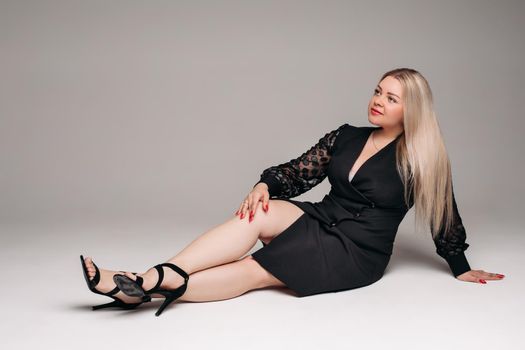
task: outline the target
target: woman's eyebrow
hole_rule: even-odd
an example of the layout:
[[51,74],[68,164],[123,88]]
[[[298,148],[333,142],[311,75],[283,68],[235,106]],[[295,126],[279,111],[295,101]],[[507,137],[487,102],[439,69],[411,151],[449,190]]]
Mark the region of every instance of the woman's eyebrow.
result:
[[[399,99],[401,98],[397,95],[391,92],[387,92],[387,94],[393,95],[399,98]],[[382,89],[378,84],[377,86],[381,91]]]

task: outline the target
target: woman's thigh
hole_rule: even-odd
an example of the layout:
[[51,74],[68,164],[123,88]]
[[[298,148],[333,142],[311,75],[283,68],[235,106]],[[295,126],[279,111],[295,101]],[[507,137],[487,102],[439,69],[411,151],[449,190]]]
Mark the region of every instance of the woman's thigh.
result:
[[262,205],[259,205],[255,214],[253,223],[259,226],[259,239],[266,244],[281,233],[299,218],[304,212],[304,211],[295,205],[284,200],[274,199],[269,199],[269,209],[267,213],[262,210]]

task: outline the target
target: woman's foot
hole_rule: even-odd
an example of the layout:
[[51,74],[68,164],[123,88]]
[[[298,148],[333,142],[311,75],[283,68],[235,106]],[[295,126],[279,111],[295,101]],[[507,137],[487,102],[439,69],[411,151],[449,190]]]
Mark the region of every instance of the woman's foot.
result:
[[[163,267],[164,277],[162,282],[160,286],[161,289],[173,290],[179,287],[185,283],[185,279],[179,274],[173,270],[169,268]],[[157,283],[159,279],[159,275],[156,269],[152,267],[144,273],[142,274],[139,273],[138,276],[142,277],[144,280],[142,287],[145,291],[152,289]],[[128,271],[123,274],[128,277],[134,281],[136,281],[136,276]],[[151,296],[155,298],[160,298],[164,296],[160,294],[152,294]]]
[[[122,273],[122,271],[116,271],[101,269],[99,266],[100,279],[99,283],[96,285],[95,289],[103,293],[111,292],[116,286],[113,280],[113,276],[116,274]],[[125,294],[121,290],[119,292],[113,295],[114,296],[119,299],[123,302],[129,304],[142,302],[142,299],[138,297],[131,297]],[[84,259],[88,272],[88,276],[91,281],[95,277],[96,271],[92,260],[89,256]]]

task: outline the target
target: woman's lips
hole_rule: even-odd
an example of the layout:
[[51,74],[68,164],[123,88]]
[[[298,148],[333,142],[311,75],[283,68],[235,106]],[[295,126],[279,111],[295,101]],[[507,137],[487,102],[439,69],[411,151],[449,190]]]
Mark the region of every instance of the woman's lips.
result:
[[371,111],[372,114],[375,115],[381,115],[383,114],[378,111],[372,108]]

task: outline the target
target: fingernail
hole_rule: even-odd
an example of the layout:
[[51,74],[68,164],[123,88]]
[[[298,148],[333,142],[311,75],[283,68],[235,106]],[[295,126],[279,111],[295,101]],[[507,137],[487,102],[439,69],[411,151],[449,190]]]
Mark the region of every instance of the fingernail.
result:
[[251,215],[249,218],[249,222],[251,222],[253,218]]
[[240,219],[243,219],[244,217],[244,213],[241,213]]
[[486,284],[486,281],[482,279],[479,279],[480,282],[484,284]]
[[268,210],[268,204],[266,204],[265,209],[266,213]]
[[506,276],[502,274],[497,274],[497,277],[502,278]]

